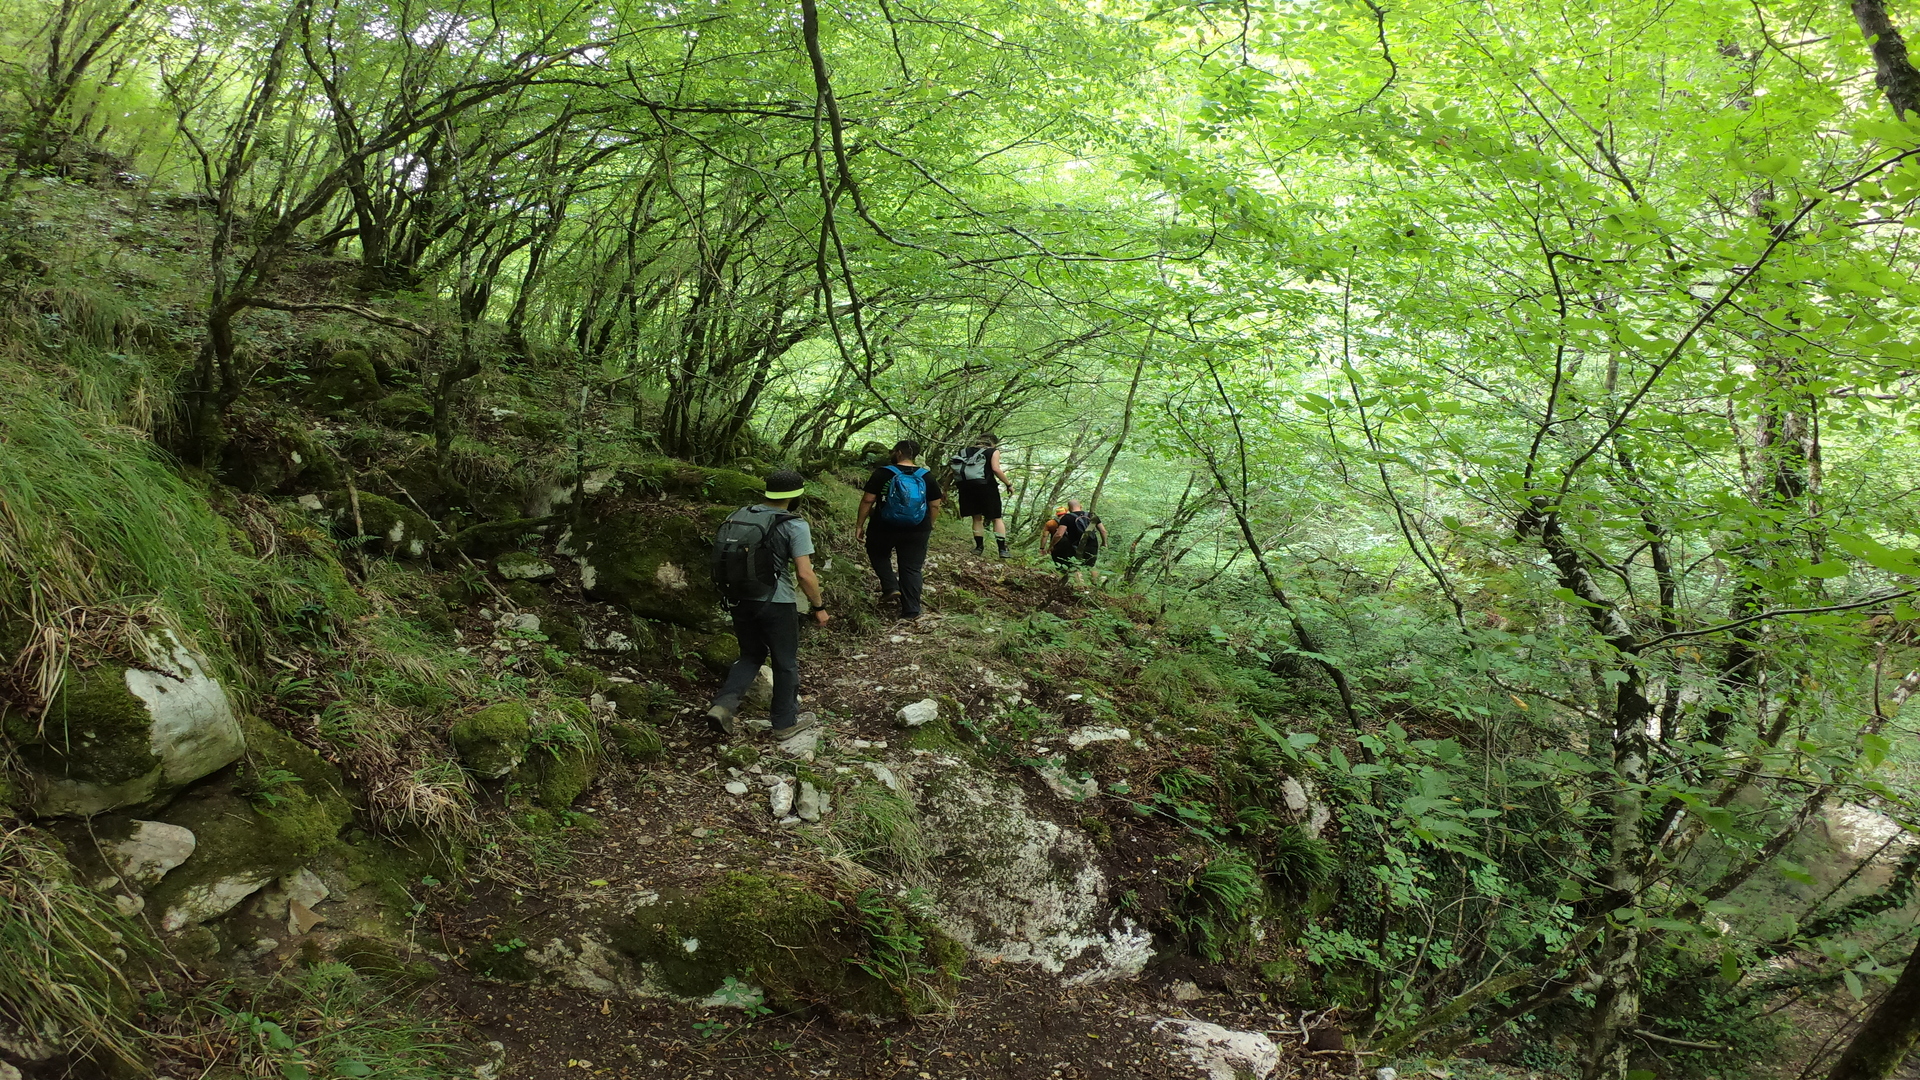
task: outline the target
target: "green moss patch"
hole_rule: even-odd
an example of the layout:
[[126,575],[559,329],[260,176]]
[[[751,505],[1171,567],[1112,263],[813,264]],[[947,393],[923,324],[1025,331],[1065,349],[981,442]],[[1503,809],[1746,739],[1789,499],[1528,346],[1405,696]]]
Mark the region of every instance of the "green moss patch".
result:
[[431,405],[420,395],[410,392],[402,392],[389,395],[377,401],[371,408],[372,418],[385,426],[405,431],[418,433],[432,431],[433,414]]
[[492,559],[508,551],[520,549],[524,544],[537,542],[540,534],[535,529],[549,519],[515,517],[502,520],[483,522],[461,530],[446,541],[448,549],[478,560]]
[[315,372],[308,399],[311,407],[323,412],[332,412],[379,399],[384,394],[372,359],[363,351],[355,349],[337,352]]
[[664,742],[658,730],[649,724],[637,721],[616,721],[608,725],[609,734],[616,749],[629,760],[639,763],[655,763],[665,758]]
[[[871,897],[871,903],[845,904],[820,894],[796,877],[734,872],[704,892],[672,895],[614,928],[613,943],[622,953],[654,966],[666,989],[691,998],[712,994],[731,976],[763,987],[771,1004],[788,1010],[817,1005],[868,1014],[907,1015],[939,1007],[941,994],[924,990],[955,986],[963,951],[918,916]],[[892,978],[895,957],[909,970],[901,979]],[[883,910],[898,917],[900,926],[888,925]]]
[[532,743],[531,710],[520,702],[501,702],[483,709],[456,722],[450,730],[450,738],[463,764],[477,775],[487,780],[504,776],[525,760]]

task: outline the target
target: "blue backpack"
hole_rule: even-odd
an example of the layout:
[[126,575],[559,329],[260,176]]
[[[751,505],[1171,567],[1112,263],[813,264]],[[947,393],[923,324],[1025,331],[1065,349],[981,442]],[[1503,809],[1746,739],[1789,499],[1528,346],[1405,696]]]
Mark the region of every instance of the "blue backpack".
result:
[[893,464],[887,466],[895,475],[887,484],[879,501],[878,519],[883,523],[896,526],[917,526],[927,518],[926,477],[928,469],[916,468],[910,473]]

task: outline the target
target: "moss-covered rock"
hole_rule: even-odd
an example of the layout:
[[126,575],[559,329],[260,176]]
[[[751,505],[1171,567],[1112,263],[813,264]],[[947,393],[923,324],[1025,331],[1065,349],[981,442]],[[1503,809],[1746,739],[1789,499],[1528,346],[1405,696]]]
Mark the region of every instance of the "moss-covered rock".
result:
[[574,555],[580,567],[582,586],[590,597],[620,604],[634,615],[700,630],[719,630],[721,611],[707,565],[712,542],[707,530],[684,516],[619,514],[589,524],[565,536],[563,551]]
[[[909,1014],[933,1008],[956,985],[962,951],[930,924],[873,896],[858,909],[820,894],[796,877],[734,872],[703,892],[668,895],[611,930],[614,948],[656,970],[659,983],[674,993],[695,998],[713,993],[731,976],[763,987],[771,1004],[786,1010],[821,1005],[870,1014]],[[894,948],[891,959],[909,964],[916,973],[894,985],[868,974],[876,948]],[[869,924],[894,938],[890,946],[870,937]]]
[[196,840],[193,855],[171,872],[147,896],[147,909],[160,914],[161,928],[170,933],[220,917],[272,881],[300,868],[333,843],[351,817],[351,808],[339,792],[304,778],[294,782],[279,783],[247,800],[225,790],[208,790],[173,804],[159,818],[192,831]]
[[421,395],[411,392],[398,392],[381,398],[371,406],[371,413],[375,421],[385,426],[405,431],[418,433],[431,432],[433,425],[433,412],[430,403]]
[[598,757],[590,748],[582,746],[550,746],[534,751],[523,767],[523,772],[530,773],[531,788],[535,799],[543,807],[554,810],[564,809],[572,805],[590,787],[598,772]]
[[669,692],[659,684],[614,683],[604,691],[606,698],[615,705],[619,716],[627,721],[639,721],[651,718],[671,699]]
[[333,455],[297,419],[281,414],[231,416],[227,428],[229,436],[220,449],[217,473],[222,482],[249,493],[272,495],[331,489],[339,484],[339,471]]
[[626,758],[637,763],[655,763],[665,758],[664,742],[659,732],[652,725],[639,721],[615,721],[607,726],[614,745]]
[[584,664],[569,664],[558,673],[555,681],[559,684],[582,694],[603,693],[615,685],[600,670]]
[[531,710],[519,702],[501,702],[483,709],[456,722],[450,732],[450,738],[463,764],[482,779],[495,779],[506,776],[524,761],[532,744]]
[[110,663],[69,670],[38,727],[9,722],[9,733],[19,745],[19,761],[26,771],[35,811],[43,815],[90,815],[110,809],[153,802],[235,761],[245,748],[244,734],[220,683],[205,672],[205,661],[169,637],[152,640],[157,652],[167,652],[142,668]]
[[355,349],[335,353],[314,372],[308,396],[309,405],[318,411],[333,412],[380,399],[384,394],[373,362],[366,352]]
[[358,526],[355,519],[354,496],[346,491],[336,491],[314,498],[309,505],[329,518],[336,535],[349,540],[362,535],[369,550],[403,559],[419,559],[428,557],[434,549],[436,530],[425,516],[386,497],[362,491],[357,494]]
[[738,642],[732,633],[720,633],[701,638],[695,644],[695,653],[707,669],[716,674],[725,675],[741,655]]
[[511,581],[530,581],[551,578],[556,571],[553,565],[537,555],[523,551],[509,551],[496,556],[493,561],[494,570],[501,578]]
[[518,517],[503,520],[483,522],[460,530],[447,539],[446,546],[450,552],[457,552],[478,561],[488,560],[537,541],[541,537],[536,528],[546,523],[547,519]]
[[759,501],[766,491],[763,482],[754,476],[734,469],[706,468],[671,459],[662,458],[646,461],[622,471],[622,479],[630,484],[637,479],[639,488],[706,502],[725,504],[736,507]]

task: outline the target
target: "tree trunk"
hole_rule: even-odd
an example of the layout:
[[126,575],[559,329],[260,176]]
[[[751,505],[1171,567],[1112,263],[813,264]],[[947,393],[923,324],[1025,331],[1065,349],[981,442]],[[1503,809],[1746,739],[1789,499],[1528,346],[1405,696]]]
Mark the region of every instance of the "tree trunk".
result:
[[1901,976],[1876,1006],[1827,1076],[1829,1080],[1885,1080],[1893,1075],[1920,1039],[1920,945],[1916,945]]
[[1920,73],[1911,62],[1904,39],[1887,14],[1885,0],[1853,0],[1851,6],[1856,21],[1869,46],[1875,62],[1875,82],[1884,92],[1897,117],[1904,119],[1907,113],[1920,108]]

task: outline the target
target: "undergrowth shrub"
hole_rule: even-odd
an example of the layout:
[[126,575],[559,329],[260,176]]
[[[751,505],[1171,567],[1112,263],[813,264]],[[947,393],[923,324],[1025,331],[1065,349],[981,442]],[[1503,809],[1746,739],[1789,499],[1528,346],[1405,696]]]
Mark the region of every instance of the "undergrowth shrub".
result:
[[290,1078],[379,1077],[388,1080],[444,1080],[473,1075],[473,1067],[456,1064],[455,1033],[408,1005],[406,1000],[343,963],[322,962],[253,990],[230,984],[201,994],[168,1021],[183,1035],[218,1031],[219,1037],[173,1039],[193,1065],[213,1074],[232,1069],[242,1075]]
[[1251,921],[1265,900],[1258,872],[1250,860],[1238,851],[1227,851],[1218,855],[1190,876],[1184,885],[1175,923],[1192,936],[1195,949],[1204,958],[1218,961],[1226,958],[1233,948],[1247,940],[1251,929]]

